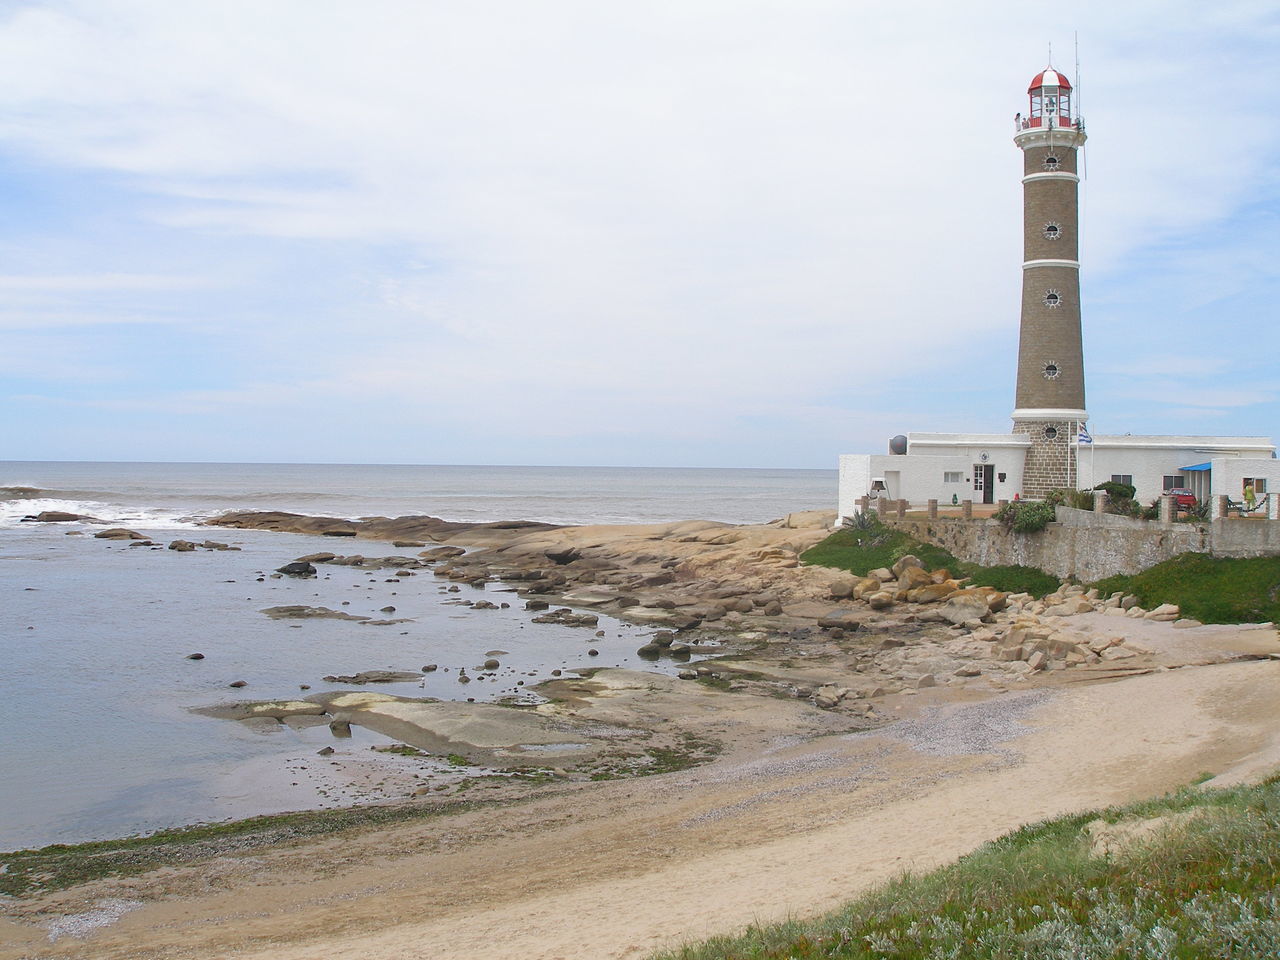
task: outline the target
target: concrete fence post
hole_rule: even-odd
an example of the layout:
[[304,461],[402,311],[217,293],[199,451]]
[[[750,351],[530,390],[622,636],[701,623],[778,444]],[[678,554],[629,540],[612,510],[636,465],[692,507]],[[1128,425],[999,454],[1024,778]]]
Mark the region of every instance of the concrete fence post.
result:
[[1215,518],[1226,518],[1228,515],[1228,505],[1229,499],[1227,495],[1219,495],[1217,498]]
[[870,497],[865,495],[859,499],[859,512],[865,515],[870,511]]
[[900,499],[896,501],[896,515],[898,519],[904,519],[905,517],[908,502],[904,499]]
[[964,520],[971,520],[973,517],[973,501],[967,499],[961,502],[961,515]]
[[1159,521],[1164,524],[1169,524],[1173,522],[1176,516],[1176,503],[1175,498],[1171,495],[1166,493],[1161,496],[1159,506]]
[[1008,506],[1010,500],[1006,499],[1001,499],[997,501],[997,508],[1002,509]]
[[1103,490],[1094,490],[1094,514],[1105,514],[1109,496],[1107,492]]
[[878,515],[882,517],[886,516],[888,511],[888,499],[884,497],[879,497],[876,501]]
[[928,515],[928,519],[935,520],[938,518],[938,500],[934,499],[929,499],[927,505]]

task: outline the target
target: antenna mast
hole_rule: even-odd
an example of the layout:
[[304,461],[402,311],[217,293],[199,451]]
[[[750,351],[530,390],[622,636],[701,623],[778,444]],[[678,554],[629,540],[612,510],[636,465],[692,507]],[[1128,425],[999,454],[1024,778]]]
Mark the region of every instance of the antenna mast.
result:
[[[1083,128],[1082,100],[1080,74],[1080,63],[1078,37],[1078,31],[1074,31],[1073,36],[1075,63],[1075,118],[1077,131]],[[1082,179],[1087,179],[1087,157],[1086,148],[1083,143],[1080,148],[1080,171]]]

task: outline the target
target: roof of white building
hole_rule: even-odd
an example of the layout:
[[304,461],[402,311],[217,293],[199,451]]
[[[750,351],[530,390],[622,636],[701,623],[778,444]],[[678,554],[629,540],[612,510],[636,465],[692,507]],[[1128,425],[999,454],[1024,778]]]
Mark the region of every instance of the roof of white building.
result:
[[1254,450],[1270,452],[1275,451],[1275,445],[1269,437],[1238,437],[1183,435],[1093,435],[1094,446],[1181,449],[1200,451],[1208,453],[1223,450]]

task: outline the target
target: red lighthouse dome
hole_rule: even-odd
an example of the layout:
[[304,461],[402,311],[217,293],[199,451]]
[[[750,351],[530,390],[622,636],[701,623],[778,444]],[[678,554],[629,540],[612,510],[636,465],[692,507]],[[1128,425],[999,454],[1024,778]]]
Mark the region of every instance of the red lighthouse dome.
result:
[[1028,87],[1028,94],[1040,88],[1047,87],[1057,87],[1064,91],[1070,91],[1072,86],[1066,77],[1051,68],[1047,68],[1035,76]]

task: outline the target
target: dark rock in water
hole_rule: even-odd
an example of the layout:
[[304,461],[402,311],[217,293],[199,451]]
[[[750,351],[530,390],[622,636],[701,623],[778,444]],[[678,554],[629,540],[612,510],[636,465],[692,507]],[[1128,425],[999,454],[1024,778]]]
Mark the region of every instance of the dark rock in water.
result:
[[500,666],[500,661],[495,658],[489,658],[484,661],[483,665],[483,669],[488,670],[497,670]]
[[199,545],[206,549],[212,550],[223,551],[237,550],[240,548],[235,548],[226,543],[207,539]]
[[349,720],[342,718],[335,718],[328,723],[330,731],[335,737],[344,738],[351,738],[351,728]]
[[660,656],[662,648],[658,644],[650,642],[643,645],[637,650],[637,654],[644,659],[657,660]]
[[692,653],[692,649],[688,645],[681,643],[675,643],[667,650],[671,656],[677,659],[689,659]]
[[481,600],[472,604],[472,608],[478,610],[489,610],[498,609],[498,606],[492,602],[485,600]]
[[243,680],[239,680],[229,683],[230,688],[242,688],[247,686],[247,682]]
[[311,685],[307,684],[300,684],[299,687],[300,690],[307,690],[311,689]]
[[421,541],[405,540],[393,540],[393,546],[397,548],[413,548],[425,546],[425,543]]
[[375,670],[361,672],[353,675],[328,675],[322,678],[327,683],[361,684],[370,683],[383,683],[416,681],[420,679],[420,674],[408,671]]
[[525,609],[531,611],[540,611],[549,609],[549,602],[545,600],[535,599],[528,599],[525,604]]
[[438,664],[427,664],[422,667],[422,673],[430,673],[434,672],[438,670]]
[[660,647],[665,648],[670,647],[674,641],[675,637],[674,633],[670,631],[657,631],[652,638],[652,643]]
[[567,608],[563,608],[531,619],[533,623],[544,624],[555,624],[573,627],[597,627],[599,618],[593,614],[583,614],[575,613]]
[[145,541],[148,537],[134,531],[123,528],[111,528],[106,530],[100,531],[94,534],[94,537],[98,539],[117,540],[126,540]]
[[36,515],[23,517],[21,522],[67,522],[84,521],[101,522],[91,517],[63,511],[43,511]]
[[191,660],[202,660],[205,658],[204,654],[196,652],[198,653],[193,653],[186,656],[186,659]]
[[168,549],[180,552],[193,552],[196,548],[196,544],[190,541],[178,539],[173,541],[168,544]]
[[388,605],[380,608],[380,612],[387,613],[394,613],[397,609],[392,605]]
[[327,563],[336,559],[339,559],[336,554],[329,552],[318,552],[297,558],[294,562],[305,563]]
[[303,561],[295,561],[286,564],[279,568],[278,567],[276,572],[283,574],[292,576],[307,577],[316,575],[316,569],[311,563]]
[[595,648],[591,648],[587,651],[589,656],[599,656],[599,651]]
[[325,530],[321,532],[321,535],[331,537],[355,537],[357,534],[355,530],[337,529]]
[[335,752],[333,748],[329,746],[326,746],[317,751],[317,756],[325,756],[325,757],[333,755]]

